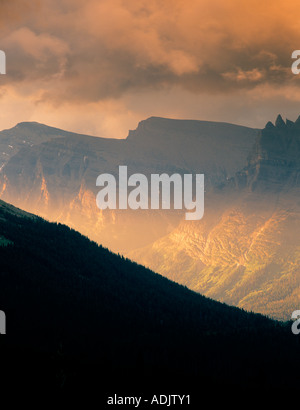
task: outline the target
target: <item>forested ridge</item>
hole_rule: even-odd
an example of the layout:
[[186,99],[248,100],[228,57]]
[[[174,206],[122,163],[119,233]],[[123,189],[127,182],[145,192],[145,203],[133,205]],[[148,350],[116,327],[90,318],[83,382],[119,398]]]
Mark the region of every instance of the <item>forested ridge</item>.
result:
[[9,386],[32,385],[42,389],[73,391],[77,389],[108,389],[112,386],[155,386],[162,382],[165,386],[198,387],[228,385],[241,388],[269,386],[286,387],[298,380],[299,356],[298,337],[292,334],[289,324],[275,322],[263,316],[254,314],[208,299],[145,268],[108,251],[80,234],[61,224],[50,223],[40,218],[25,214],[1,201],[0,212],[0,284],[0,309],[6,312],[7,320],[7,335],[0,337],[3,383]]

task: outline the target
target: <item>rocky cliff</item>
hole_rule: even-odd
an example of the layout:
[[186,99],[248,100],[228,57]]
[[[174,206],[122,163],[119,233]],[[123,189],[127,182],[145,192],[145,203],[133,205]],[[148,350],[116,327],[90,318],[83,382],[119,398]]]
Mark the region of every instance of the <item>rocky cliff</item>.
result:
[[300,223],[300,201],[299,197],[300,179],[300,120],[284,122],[279,115],[275,124],[268,123],[258,136],[246,167],[206,196],[204,217],[201,221],[193,223],[184,221],[168,235],[151,245],[130,254],[132,258],[166,276],[208,296],[246,309],[264,313],[279,319],[289,319],[292,311],[300,307],[300,245],[299,241]]

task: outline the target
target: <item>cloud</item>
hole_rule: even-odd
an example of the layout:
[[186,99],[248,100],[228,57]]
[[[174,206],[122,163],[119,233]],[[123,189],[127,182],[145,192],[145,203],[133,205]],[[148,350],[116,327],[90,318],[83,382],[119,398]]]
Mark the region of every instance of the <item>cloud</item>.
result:
[[105,100],[110,108],[112,100],[124,100],[132,94],[136,100],[157,93],[172,94],[173,89],[198,96],[213,95],[225,95],[229,98],[243,90],[258,92],[259,87],[299,87],[300,82],[291,72],[291,52],[299,47],[300,27],[295,18],[300,10],[299,2],[295,0],[247,0],[192,0],[188,2],[181,0],[67,0],[20,1],[0,0],[0,23],[1,47],[7,53],[7,76],[1,78],[2,87],[25,98],[40,111],[43,105],[47,108],[79,106],[86,104],[100,104],[102,108]]
[[224,73],[221,75],[226,79],[230,80],[234,82],[243,83],[241,82],[256,83],[260,82],[266,77],[265,72],[262,71],[256,68],[255,68],[251,70],[246,70],[246,71],[239,68],[239,69],[235,70],[237,71]]
[[[161,1],[148,1],[96,0],[78,1],[62,0],[59,6],[57,1],[47,1],[34,12],[31,7],[23,21],[17,20],[15,29],[4,38],[3,43],[11,57],[13,63],[19,62],[12,68],[11,82],[34,78],[38,81],[48,73],[60,78],[63,70],[63,76],[56,87],[44,95],[48,98],[72,98],[94,101],[117,96],[129,90],[171,86],[176,83],[189,89],[194,86],[196,91],[207,90],[216,80],[220,90],[229,90],[236,87],[250,87],[259,81],[277,81],[279,76],[281,81],[289,81],[292,75],[284,69],[291,66],[291,45],[300,35],[298,27],[291,24],[293,17],[292,12],[297,4],[293,1],[285,2],[287,14],[278,13],[284,3],[278,0],[261,2],[256,0],[249,2],[233,0],[226,2],[191,1],[187,3],[180,0],[165,1],[163,7]],[[277,78],[273,73],[277,66]]]

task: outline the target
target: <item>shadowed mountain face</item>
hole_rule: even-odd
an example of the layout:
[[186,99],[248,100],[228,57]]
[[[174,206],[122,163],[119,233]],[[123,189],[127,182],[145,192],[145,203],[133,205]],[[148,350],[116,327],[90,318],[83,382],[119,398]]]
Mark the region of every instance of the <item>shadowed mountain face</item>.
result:
[[300,244],[299,240],[300,224],[300,120],[284,122],[279,115],[275,125],[268,123],[257,139],[247,166],[230,180],[216,188],[206,196],[204,217],[201,221],[193,223],[184,221],[168,235],[149,246],[131,253],[130,257],[172,279],[206,295],[246,309],[267,314],[279,319],[288,319],[293,311],[300,307]]
[[275,192],[281,192],[296,188],[299,189],[300,183],[300,115],[295,123],[289,120],[285,123],[280,115],[276,118],[275,127],[270,121],[266,126],[257,139],[246,169],[237,175],[237,179],[240,186],[244,183],[252,190],[257,190]]
[[50,140],[61,137],[67,137],[75,134],[73,134],[59,129],[34,122],[22,122],[11,129],[0,131],[0,170],[2,170],[4,166],[9,160],[14,155],[24,148],[29,148]]
[[[111,253],[66,226],[49,223],[0,201],[0,282],[0,308],[5,311],[7,318],[7,335],[0,340],[1,384],[3,391],[35,388],[50,398],[57,390],[64,391],[75,401],[77,392],[85,392],[85,399],[90,401],[92,392],[100,404],[107,398],[106,391],[143,391],[165,389],[195,393],[194,400],[201,399],[218,385],[218,392],[227,391],[232,396],[236,388],[254,389],[260,386],[270,395],[270,387],[283,388],[291,385],[298,373],[299,359],[295,353],[299,343],[288,326],[280,325],[262,316],[253,314],[210,300],[164,278],[143,267]],[[199,396],[199,385],[203,390]]]
[[[109,211],[101,212],[96,205],[96,178],[101,173],[110,173],[117,176],[119,165],[127,165],[129,175],[133,173],[142,173],[148,176],[152,173],[204,173],[206,188],[225,181],[243,167],[256,137],[257,130],[230,124],[199,121],[172,120],[160,118],[151,118],[141,122],[135,131],[131,131],[125,140],[104,139],[69,133],[34,123],[23,123],[11,130],[0,133],[1,146],[5,153],[0,176],[0,197],[26,210],[43,216],[50,220],[64,222],[102,244],[116,251],[128,251],[148,244],[165,235],[177,226],[183,215],[182,211]],[[24,145],[14,144],[14,151],[9,148],[17,138],[25,141]]]

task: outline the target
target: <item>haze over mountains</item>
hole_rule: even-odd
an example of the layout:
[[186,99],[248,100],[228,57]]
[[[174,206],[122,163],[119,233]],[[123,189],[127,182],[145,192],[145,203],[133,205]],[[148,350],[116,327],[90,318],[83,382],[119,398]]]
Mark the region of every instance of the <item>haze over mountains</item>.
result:
[[[300,283],[299,272],[300,262],[299,231],[300,212],[299,195],[300,121],[284,121],[279,115],[274,126],[270,121],[263,131],[230,124],[198,121],[151,118],[141,122],[135,131],[130,131],[126,140],[104,139],[69,133],[35,123],[23,123],[11,130],[0,133],[4,155],[0,180],[1,198],[26,210],[43,216],[50,220],[64,222],[112,250],[124,253],[140,263],[207,296],[280,319],[287,319],[300,305]],[[201,221],[185,221],[182,211],[100,211],[96,206],[95,196],[97,192],[95,182],[98,175],[105,172],[117,175],[119,165],[127,165],[129,173],[141,172],[148,176],[152,173],[205,173],[205,214]],[[12,152],[7,134],[16,140],[17,148]],[[35,140],[29,140],[30,135],[36,136]],[[40,134],[42,143],[37,142]]]
[[[148,212],[112,211],[101,212],[96,205],[95,196],[98,191],[96,187],[96,178],[101,173],[110,173],[117,176],[119,165],[127,165],[129,174],[139,172],[148,176],[152,173],[204,173],[206,189],[217,183],[223,182],[242,167],[254,142],[257,131],[249,128],[230,124],[199,121],[172,120],[154,117],[141,122],[135,131],[130,131],[127,139],[119,140],[92,137],[69,133],[34,123],[22,123],[11,130],[0,133],[0,139],[4,157],[0,177],[0,197],[26,210],[55,221],[61,221],[69,225],[115,251],[129,251],[152,242],[172,230],[178,223],[183,215],[181,211]],[[30,137],[31,133],[41,140],[39,144]],[[19,139],[26,141],[20,148]]]
[[284,122],[279,115],[274,126],[270,121],[259,135],[254,146],[246,167],[225,183],[218,186],[206,196],[205,217],[200,221],[193,223],[184,221],[168,235],[145,248],[132,253],[132,258],[174,280],[215,299],[258,312],[262,312],[278,319],[289,319],[292,311],[300,307],[300,244],[299,240],[300,224],[300,117],[294,124],[290,121]]

